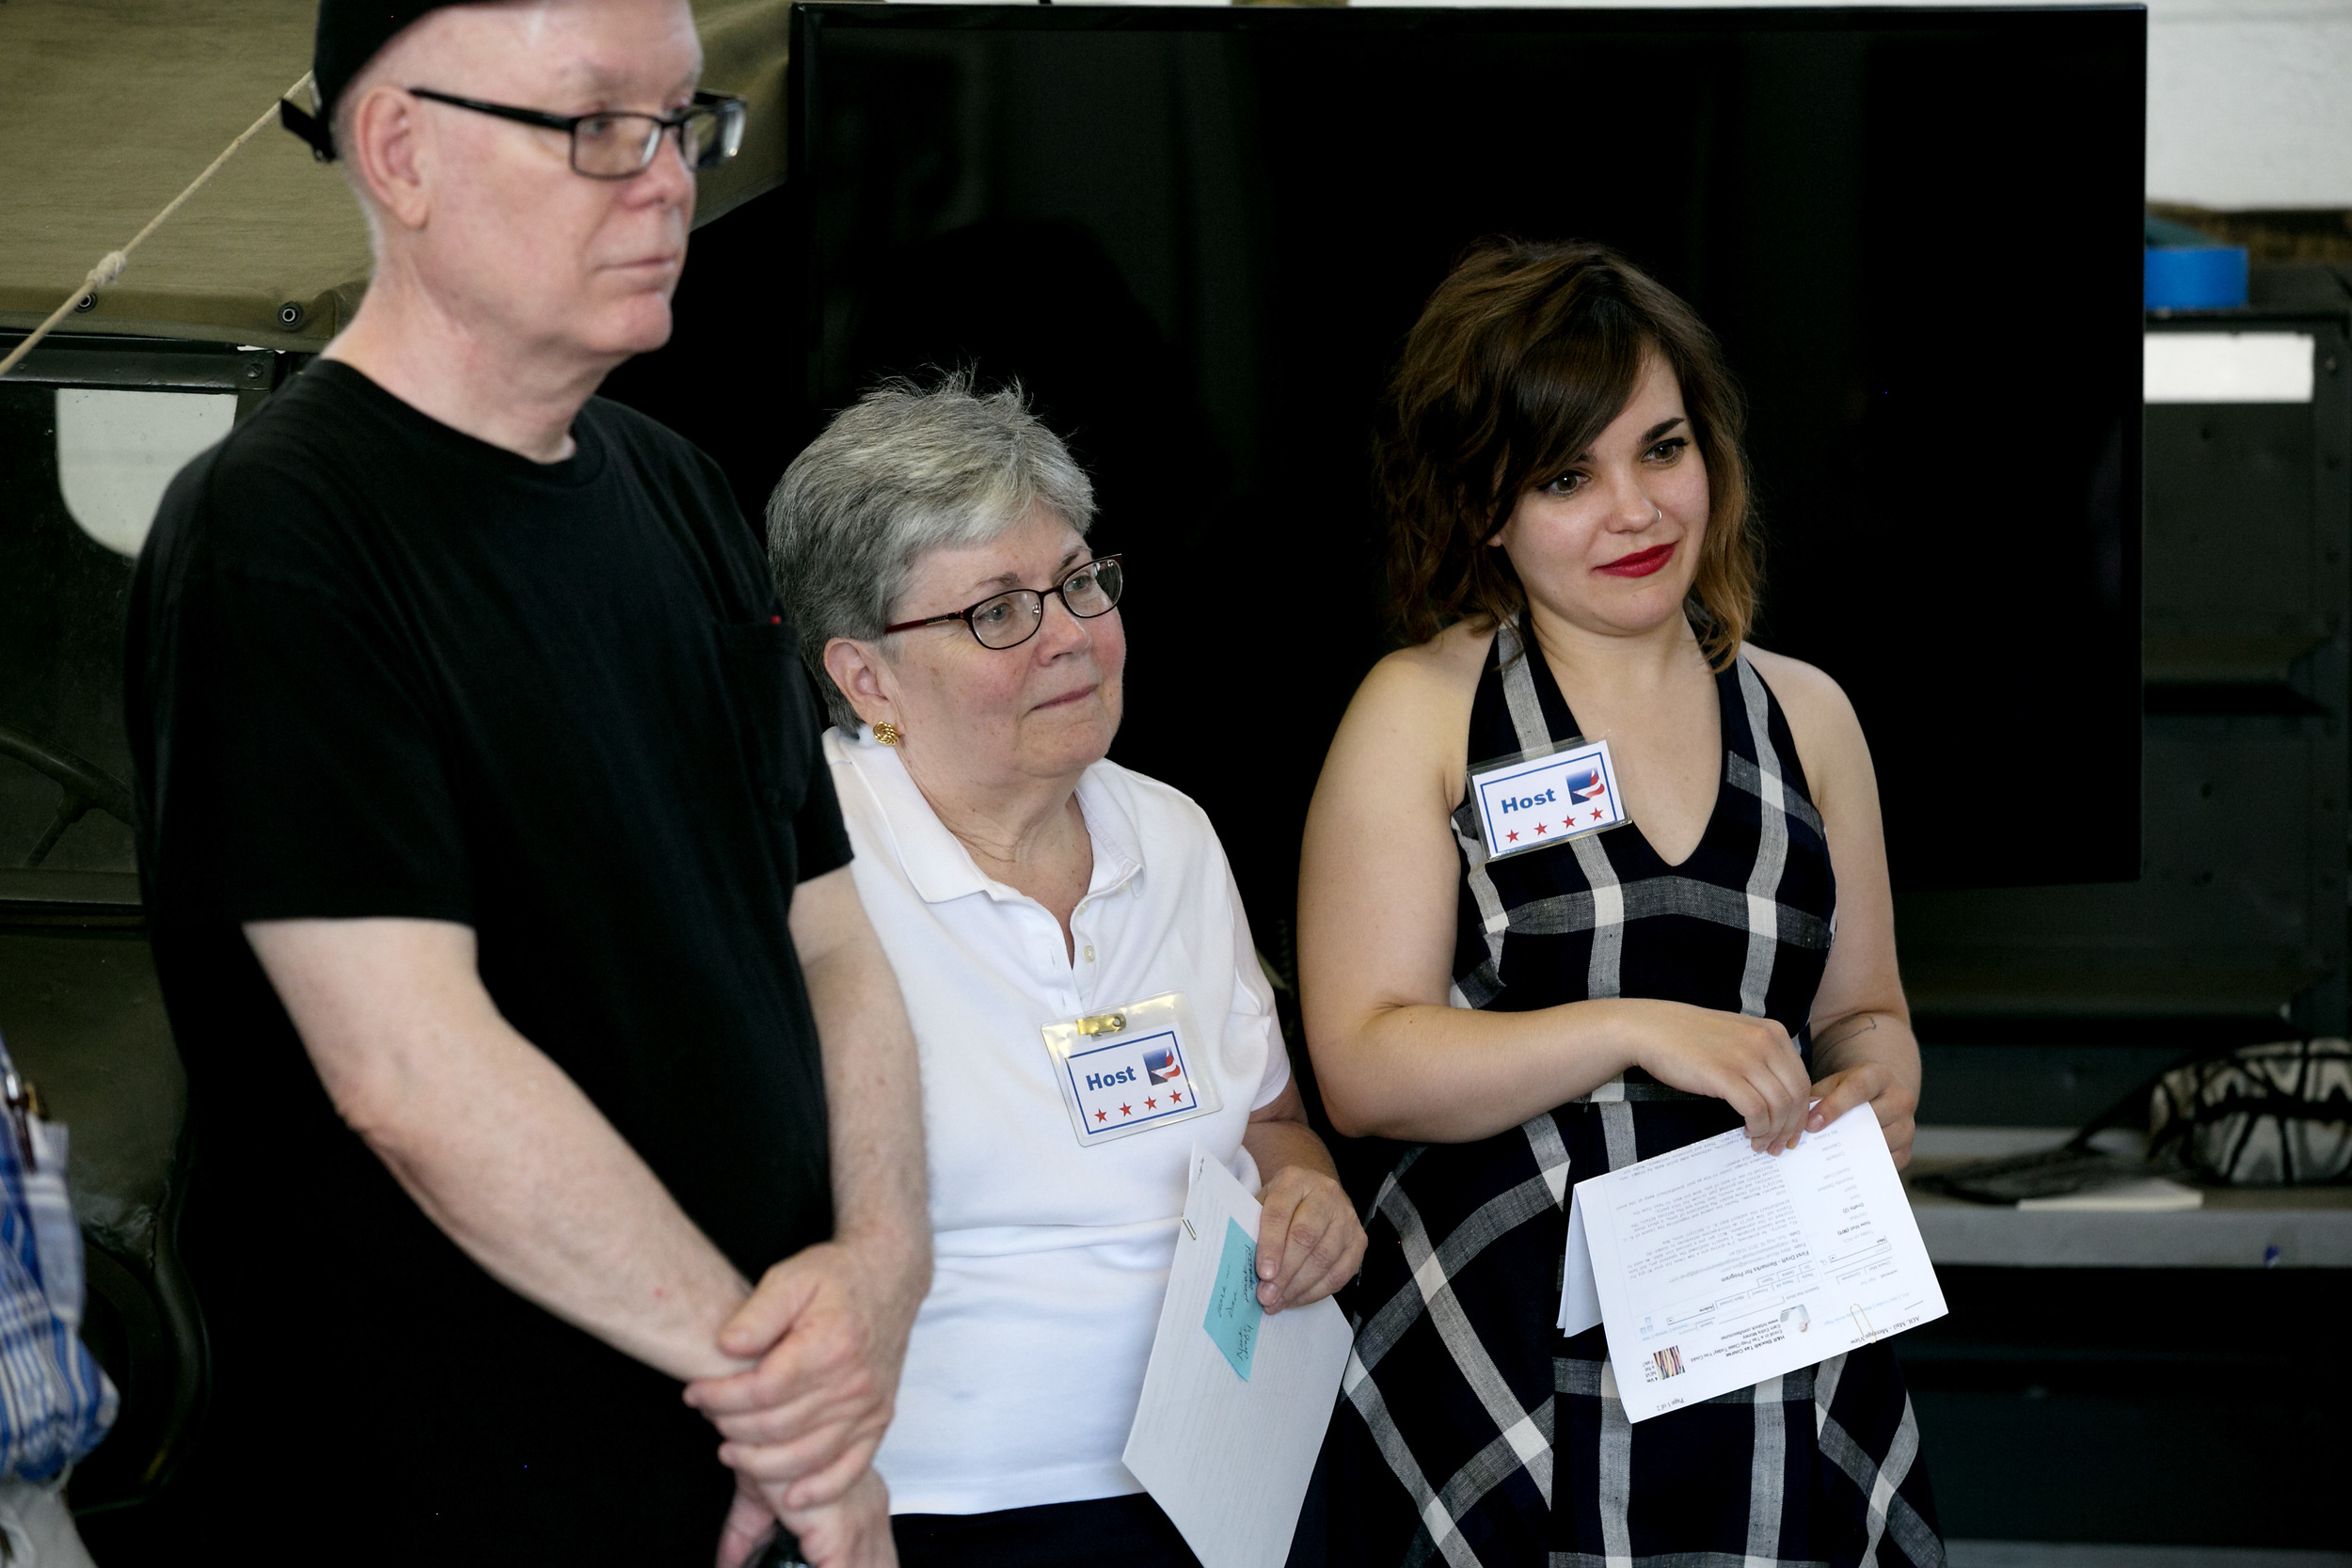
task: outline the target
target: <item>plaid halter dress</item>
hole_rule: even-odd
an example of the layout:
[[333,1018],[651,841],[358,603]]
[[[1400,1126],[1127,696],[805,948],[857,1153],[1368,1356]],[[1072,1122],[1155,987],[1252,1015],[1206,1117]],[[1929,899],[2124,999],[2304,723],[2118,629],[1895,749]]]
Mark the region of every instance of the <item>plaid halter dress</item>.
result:
[[[1631,1427],[1619,1400],[1600,1328],[1567,1338],[1555,1329],[1569,1182],[1667,1151],[1740,1125],[1727,1103],[1673,1090],[1636,1069],[1509,1132],[1470,1144],[1404,1147],[1366,1218],[1372,1243],[1354,1299],[1359,1331],[1331,1438],[1332,1562],[1372,1568],[1442,1562],[1456,1568],[1783,1568],[1801,1563],[1940,1566],[1945,1561],[1912,1408],[1890,1348],[1879,1344]],[[1664,864],[1633,824],[1489,864],[1467,801],[1454,820],[1462,863],[1454,1006],[1523,1011],[1590,998],[1645,996],[1778,1020],[1800,1044],[1832,940],[1835,887],[1827,844],[1780,706],[1744,657],[1716,676],[1725,763],[1701,844],[1680,866]],[[1544,660],[1507,625],[1499,630],[1473,703],[1469,754],[1473,765],[1581,734]]]

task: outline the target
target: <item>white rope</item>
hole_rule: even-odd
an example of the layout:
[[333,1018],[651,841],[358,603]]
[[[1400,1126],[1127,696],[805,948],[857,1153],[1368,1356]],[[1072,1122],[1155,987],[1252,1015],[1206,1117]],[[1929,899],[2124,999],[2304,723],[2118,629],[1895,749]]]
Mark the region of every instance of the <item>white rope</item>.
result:
[[[0,377],[14,368],[40,341],[82,302],[117,280],[128,265],[130,254],[211,179],[243,145],[279,116],[276,102],[217,155],[215,160],[119,249],[108,253],[87,273],[82,284],[0,363]],[[282,96],[291,99],[311,79],[308,71]]]

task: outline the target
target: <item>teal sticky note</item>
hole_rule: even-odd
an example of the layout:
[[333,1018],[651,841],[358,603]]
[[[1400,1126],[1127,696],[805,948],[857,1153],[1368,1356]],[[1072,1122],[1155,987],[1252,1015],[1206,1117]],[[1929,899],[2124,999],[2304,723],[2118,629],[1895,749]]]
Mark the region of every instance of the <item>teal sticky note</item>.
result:
[[1230,1219],[1204,1323],[1204,1329],[1241,1380],[1248,1381],[1263,1309],[1256,1296],[1255,1243],[1235,1220]]

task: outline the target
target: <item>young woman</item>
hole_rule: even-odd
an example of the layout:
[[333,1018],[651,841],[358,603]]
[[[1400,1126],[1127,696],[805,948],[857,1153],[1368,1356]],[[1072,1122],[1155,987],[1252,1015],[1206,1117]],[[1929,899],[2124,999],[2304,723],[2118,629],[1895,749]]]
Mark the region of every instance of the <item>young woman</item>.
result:
[[[1872,1106],[1899,1162],[1908,1156],[1920,1069],[1899,977],[1874,774],[1854,711],[1821,672],[1745,643],[1756,589],[1738,398],[1712,338],[1681,301],[1601,246],[1487,242],[1469,252],[1426,306],[1393,381],[1383,454],[1394,614],[1412,644],[1375,667],[1336,736],[1310,815],[1302,876],[1300,957],[1307,1031],[1328,1112],[1339,1131],[1405,1143],[1374,1204],[1358,1344],[1332,1449],[1335,1562],[1534,1564],[1942,1563],[1915,1419],[1891,1352],[1877,1345],[1631,1428],[1618,1401],[1600,1329],[1563,1339],[1555,1325],[1568,1183],[1743,1125],[1754,1147],[1776,1153],[1859,1103]],[[1579,736],[1609,740],[1629,824],[1490,862],[1465,797],[1470,769]]]

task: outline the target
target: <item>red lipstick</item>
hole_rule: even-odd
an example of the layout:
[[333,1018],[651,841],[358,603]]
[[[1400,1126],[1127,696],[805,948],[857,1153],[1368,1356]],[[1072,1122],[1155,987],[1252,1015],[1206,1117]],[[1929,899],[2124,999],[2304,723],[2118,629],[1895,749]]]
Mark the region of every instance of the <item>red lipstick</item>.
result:
[[1626,578],[1641,578],[1649,576],[1663,568],[1672,558],[1677,546],[1669,543],[1628,555],[1594,569],[1602,574]]

